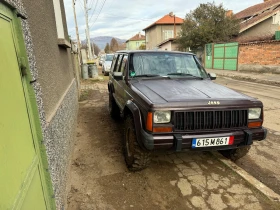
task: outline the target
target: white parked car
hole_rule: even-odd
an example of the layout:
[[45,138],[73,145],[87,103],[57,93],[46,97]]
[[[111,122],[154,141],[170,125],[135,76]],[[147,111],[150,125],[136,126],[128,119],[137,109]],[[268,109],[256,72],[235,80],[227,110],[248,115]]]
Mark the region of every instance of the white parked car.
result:
[[99,66],[103,66],[102,65],[104,61],[105,55],[101,55],[99,59]]
[[106,54],[105,58],[102,65],[102,73],[105,75],[103,76],[109,75],[110,70],[114,54]]

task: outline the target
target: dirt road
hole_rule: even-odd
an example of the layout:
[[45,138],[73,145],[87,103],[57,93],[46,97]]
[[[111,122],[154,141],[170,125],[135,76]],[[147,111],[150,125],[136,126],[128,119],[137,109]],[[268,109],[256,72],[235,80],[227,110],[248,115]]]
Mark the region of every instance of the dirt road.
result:
[[143,209],[147,210],[164,209],[174,209],[178,210],[189,209],[252,209],[256,210],[261,209],[280,209],[279,204],[268,200],[256,191],[237,175],[217,160],[211,153],[203,152],[196,152],[161,154],[154,154],[151,165],[148,169],[135,173],[129,172],[126,168],[122,152],[121,137],[122,139],[122,122],[113,121],[109,116],[108,105],[107,82],[97,82],[95,83],[83,85],[82,100],[80,104],[77,133],[70,174],[69,187],[71,189],[68,195],[68,210],[79,209],[83,210],[88,209]]
[[273,86],[249,82],[240,81],[226,78],[220,78],[219,76],[216,82],[223,85],[236,90],[244,93],[253,97],[257,98],[263,102],[264,106],[264,115],[265,119],[264,123],[264,127],[268,128],[269,130],[266,140],[261,142],[256,142],[252,148],[247,156],[246,156],[235,163],[244,169],[256,178],[268,186],[280,195],[280,169],[279,165],[280,161],[280,87]]

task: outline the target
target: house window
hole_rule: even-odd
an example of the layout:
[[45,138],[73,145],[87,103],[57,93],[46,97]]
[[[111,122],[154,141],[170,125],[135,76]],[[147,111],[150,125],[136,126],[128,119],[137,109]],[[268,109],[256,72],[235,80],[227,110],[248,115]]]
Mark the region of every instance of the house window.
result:
[[280,25],[280,12],[278,13],[277,14],[273,16],[273,20],[272,24],[275,24]]
[[173,30],[164,30],[163,32],[164,36],[164,40],[166,40],[170,38],[174,38],[174,35]]
[[138,49],[139,46],[139,42],[136,42],[136,46]]

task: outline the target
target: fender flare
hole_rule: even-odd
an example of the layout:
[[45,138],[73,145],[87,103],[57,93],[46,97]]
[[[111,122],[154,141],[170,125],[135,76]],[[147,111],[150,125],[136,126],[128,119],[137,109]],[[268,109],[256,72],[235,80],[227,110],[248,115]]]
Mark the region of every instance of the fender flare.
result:
[[141,130],[143,129],[142,124],[142,120],[140,111],[138,107],[133,101],[129,100],[126,103],[125,107],[129,109],[132,114],[134,122],[135,128],[136,138],[139,145],[142,149],[147,150],[147,149],[144,145],[143,140],[142,142]]

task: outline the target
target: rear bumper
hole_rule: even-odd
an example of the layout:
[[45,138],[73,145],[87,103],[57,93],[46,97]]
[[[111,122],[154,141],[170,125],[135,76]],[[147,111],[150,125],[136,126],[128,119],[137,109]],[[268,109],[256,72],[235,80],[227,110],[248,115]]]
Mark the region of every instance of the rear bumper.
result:
[[[173,150],[177,151],[186,150],[197,150],[202,151],[219,150],[232,149],[243,146],[247,145],[251,145],[255,141],[260,141],[266,139],[267,130],[262,127],[261,128],[251,129],[246,130],[226,131],[210,132],[206,133],[192,134],[181,133],[167,134],[150,134],[141,129],[141,136],[142,144],[146,150]],[[192,148],[192,140],[195,138],[211,138],[220,137],[223,136],[234,136],[234,144],[225,146],[206,147],[200,148]]]

